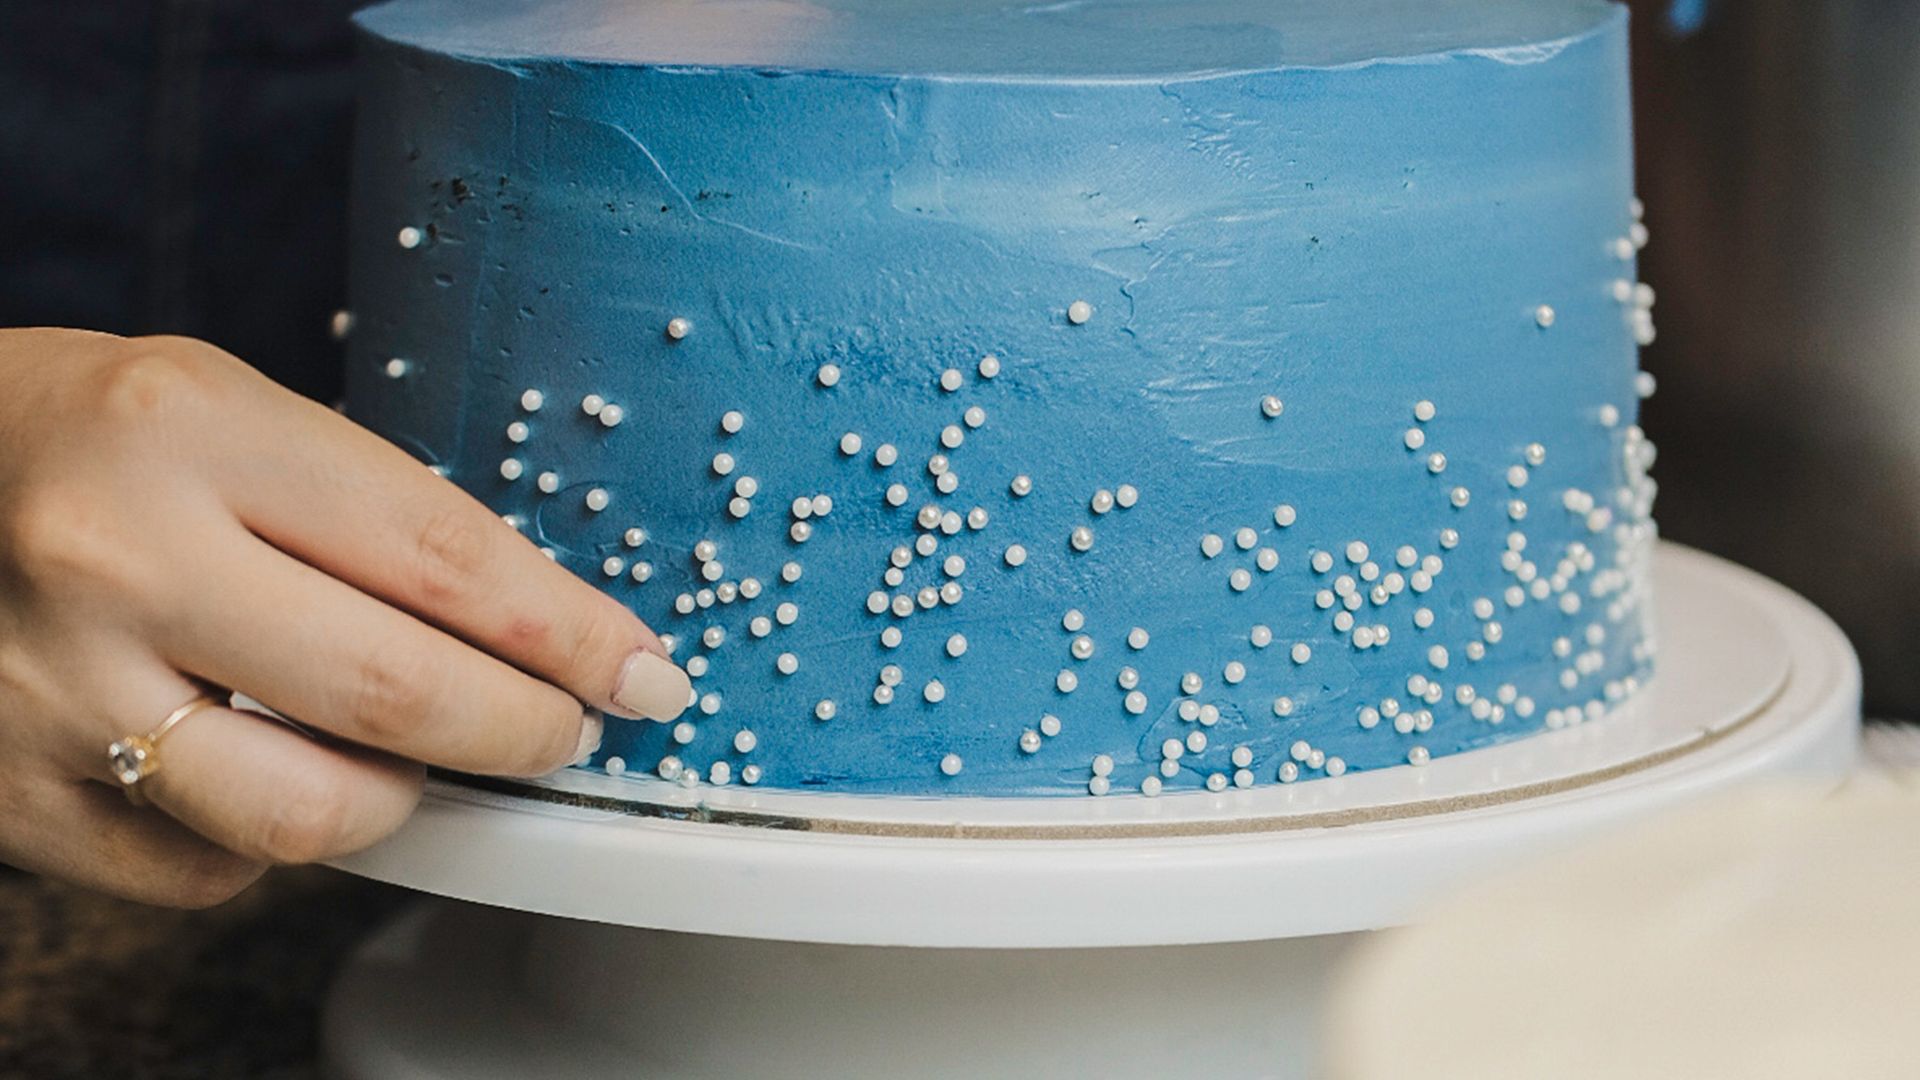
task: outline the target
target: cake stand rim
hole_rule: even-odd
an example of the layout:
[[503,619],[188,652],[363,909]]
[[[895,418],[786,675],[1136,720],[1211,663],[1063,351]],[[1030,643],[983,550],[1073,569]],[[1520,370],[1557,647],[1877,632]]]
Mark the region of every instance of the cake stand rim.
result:
[[[1815,607],[1778,583],[1713,556],[1663,542],[1663,557],[1679,560],[1680,571],[1758,603],[1791,644],[1793,669],[1761,711],[1669,760],[1594,784],[1514,802],[1324,828],[1264,832],[1059,839],[962,839],[785,831],[607,815],[595,822],[531,800],[482,801],[431,795],[411,823],[384,844],[334,864],[356,874],[458,899],[613,924],[732,936],[854,944],[948,947],[1098,947],[1256,940],[1375,928],[1417,918],[1419,901],[1526,848],[1757,776],[1797,774],[1831,780],[1850,768],[1858,733],[1859,670],[1846,637]],[[1681,612],[1680,625],[1702,621],[1699,613]]]

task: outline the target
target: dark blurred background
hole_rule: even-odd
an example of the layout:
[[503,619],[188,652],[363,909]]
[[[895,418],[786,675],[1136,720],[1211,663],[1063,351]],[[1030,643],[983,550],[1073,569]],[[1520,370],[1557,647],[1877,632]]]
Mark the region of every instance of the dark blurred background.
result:
[[1639,183],[1653,240],[1642,253],[1642,277],[1656,289],[1658,337],[1643,359],[1660,381],[1643,423],[1660,447],[1658,517],[1664,536],[1711,550],[1766,573],[1812,599],[1840,622],[1862,656],[1868,716],[1920,718],[1920,3],[1904,0],[1635,0],[1633,41]]
[[[1661,382],[1644,424],[1661,446],[1659,519],[1667,536],[1726,555],[1796,588],[1840,620],[1864,660],[1868,715],[1920,719],[1920,0],[1633,0],[1639,175],[1653,241],[1642,253],[1643,277],[1656,288],[1658,336],[1644,360]],[[32,123],[0,125],[0,325],[58,320],[115,331],[196,333],[245,355],[290,384],[324,398],[337,387],[326,315],[340,305],[352,57],[344,17],[358,0],[306,0],[257,18],[263,0],[0,0],[0,99]],[[322,870],[280,871],[236,903],[205,914],[156,913],[0,868],[0,1076],[312,1078],[318,999],[345,948],[403,901],[403,892]],[[59,155],[44,154],[41,138],[93,113],[126,130]],[[66,257],[34,257],[26,235],[66,240]],[[76,290],[70,283],[103,267],[112,287]],[[180,65],[201,65],[199,79],[167,80]]]

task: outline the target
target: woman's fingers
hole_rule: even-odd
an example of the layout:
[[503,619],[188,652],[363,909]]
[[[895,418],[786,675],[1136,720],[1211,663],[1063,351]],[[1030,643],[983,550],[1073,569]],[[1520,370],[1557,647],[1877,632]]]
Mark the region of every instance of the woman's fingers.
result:
[[244,524],[276,547],[602,708],[628,715],[670,721],[687,706],[690,686],[651,631],[625,607],[554,563],[479,502],[420,466],[403,451],[324,408],[289,394],[274,394],[236,431],[246,450],[221,463],[215,480]]
[[134,806],[114,787],[92,781],[47,779],[14,788],[6,801],[10,827],[1,834],[0,860],[36,872],[141,902],[174,907],[199,908],[217,904],[236,895],[260,876],[266,864],[231,852],[153,808]]
[[271,718],[216,707],[195,711],[166,736],[157,755],[162,767],[140,782],[139,789],[153,804],[199,834],[248,859],[277,863],[315,862],[357,851],[387,836],[406,820],[419,799],[424,772],[418,765],[358,747],[316,741]]
[[[478,773],[538,776],[572,763],[597,746],[602,723],[570,694],[533,677],[254,539],[236,528],[209,531],[195,549],[200,557],[182,568],[182,587],[165,606],[156,646],[165,662],[192,675],[242,691],[280,712],[335,736],[425,763]],[[223,587],[216,593],[195,583],[216,581]]]

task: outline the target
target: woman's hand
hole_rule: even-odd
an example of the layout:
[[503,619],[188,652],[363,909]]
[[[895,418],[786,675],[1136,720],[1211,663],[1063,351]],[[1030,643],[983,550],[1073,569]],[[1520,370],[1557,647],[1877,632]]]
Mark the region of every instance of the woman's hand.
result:
[[[220,349],[192,340],[29,329],[0,332],[0,860],[132,897],[176,906],[216,903],[249,884],[267,863],[321,860],[366,846],[399,826],[418,800],[423,763],[482,773],[536,776],[573,762],[597,746],[602,723],[591,709],[669,720],[687,705],[690,686],[651,632],[625,608],[557,566],[490,511],[391,445],[320,406],[281,389]],[[154,758],[162,766],[137,786],[153,805],[134,806],[112,781],[105,748],[118,737],[143,734],[200,692],[196,679],[241,691],[321,734],[317,739],[255,714],[208,707],[167,733]]]

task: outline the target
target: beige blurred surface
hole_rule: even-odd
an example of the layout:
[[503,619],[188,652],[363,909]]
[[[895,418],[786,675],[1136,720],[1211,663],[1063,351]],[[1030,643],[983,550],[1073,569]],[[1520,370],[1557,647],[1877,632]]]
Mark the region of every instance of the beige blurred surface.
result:
[[1327,1074],[1342,1080],[1487,1078],[1758,1080],[1789,1077],[1912,1078],[1920,1070],[1920,772],[1871,774],[1837,795],[1791,787],[1753,790],[1601,840],[1452,900],[1419,927],[1381,933],[1356,952],[1331,1011]]

